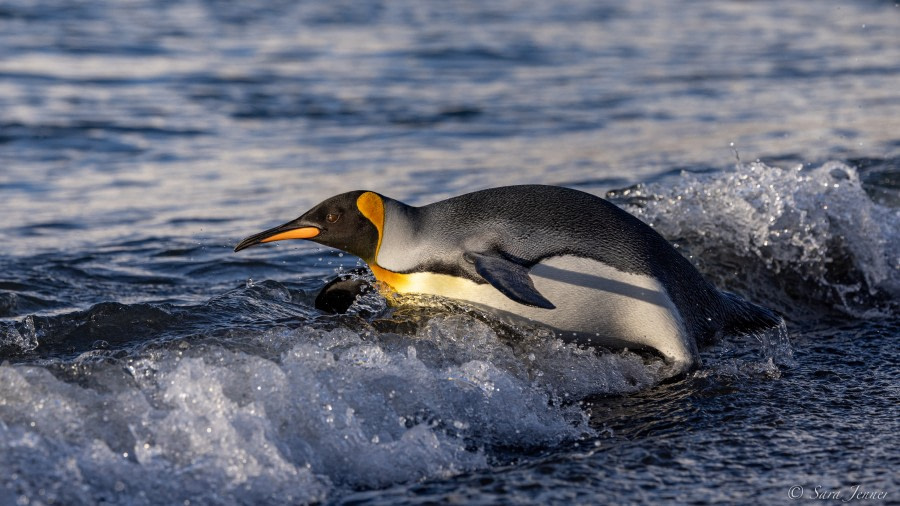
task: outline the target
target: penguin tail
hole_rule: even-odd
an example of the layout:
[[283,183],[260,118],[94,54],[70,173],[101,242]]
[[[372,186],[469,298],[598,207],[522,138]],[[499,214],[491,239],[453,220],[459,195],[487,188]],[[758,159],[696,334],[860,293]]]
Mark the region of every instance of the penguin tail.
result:
[[782,316],[772,310],[748,301],[737,295],[727,292],[720,292],[725,308],[725,319],[724,332],[732,334],[739,334],[756,332],[778,327],[784,324]]

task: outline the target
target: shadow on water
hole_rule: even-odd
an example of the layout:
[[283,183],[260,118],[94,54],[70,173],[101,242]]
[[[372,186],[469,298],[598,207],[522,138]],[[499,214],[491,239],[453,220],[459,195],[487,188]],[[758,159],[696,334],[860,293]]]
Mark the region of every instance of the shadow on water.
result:
[[265,281],[226,292],[201,305],[191,306],[176,306],[169,304],[125,304],[113,302],[101,302],[83,311],[51,316],[30,315],[16,322],[0,323],[0,358],[14,362],[37,362],[74,359],[85,353],[100,351],[104,357],[123,357],[134,354],[149,346],[166,346],[175,341],[195,342],[225,340],[228,336],[249,328],[259,330],[285,324],[297,325],[313,318],[317,313],[311,306],[312,295],[294,285],[290,287],[274,281]]

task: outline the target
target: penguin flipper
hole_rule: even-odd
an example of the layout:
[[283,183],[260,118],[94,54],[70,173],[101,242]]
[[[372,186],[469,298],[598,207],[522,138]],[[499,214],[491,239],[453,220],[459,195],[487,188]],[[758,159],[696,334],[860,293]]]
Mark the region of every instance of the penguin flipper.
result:
[[555,309],[555,305],[548,300],[538,292],[528,274],[528,268],[504,258],[481,253],[474,253],[470,252],[465,255],[466,259],[474,264],[477,273],[489,283],[513,301],[530,306],[547,309]]

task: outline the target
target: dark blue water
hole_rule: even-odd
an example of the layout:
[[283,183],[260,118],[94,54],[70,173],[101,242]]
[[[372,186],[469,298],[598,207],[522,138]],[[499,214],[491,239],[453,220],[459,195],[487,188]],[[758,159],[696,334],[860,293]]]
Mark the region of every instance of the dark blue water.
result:
[[[900,119],[900,9],[895,2],[438,2],[12,1],[0,3],[0,394],[0,504],[503,503],[777,503],[815,500],[896,503],[900,497],[900,359]],[[785,314],[786,335],[733,336],[703,353],[704,366],[683,378],[665,379],[660,360],[639,354],[576,348],[539,329],[511,328],[475,310],[450,303],[426,308],[390,306],[376,293],[363,298],[346,315],[325,315],[312,304],[323,283],[360,264],[357,258],[304,242],[278,243],[235,254],[231,248],[244,236],[291,219],[327,196],[354,189],[370,189],[416,205],[491,186],[522,183],[559,184],[602,195],[655,226],[718,285]]]

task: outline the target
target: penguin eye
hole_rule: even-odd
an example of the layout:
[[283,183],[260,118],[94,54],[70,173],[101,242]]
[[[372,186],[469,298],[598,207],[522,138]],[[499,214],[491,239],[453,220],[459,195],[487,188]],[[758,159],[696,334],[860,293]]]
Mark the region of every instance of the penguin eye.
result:
[[328,213],[325,218],[328,223],[333,223],[337,222],[340,218],[342,214],[336,213]]

